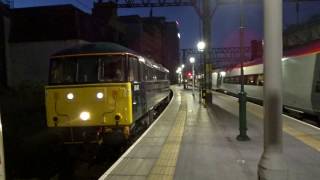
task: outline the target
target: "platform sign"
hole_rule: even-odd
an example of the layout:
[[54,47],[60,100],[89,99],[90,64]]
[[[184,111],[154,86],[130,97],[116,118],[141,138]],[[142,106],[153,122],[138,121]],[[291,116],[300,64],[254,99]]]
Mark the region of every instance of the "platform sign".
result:
[[1,112],[0,115],[0,180],[5,180],[5,165],[4,150],[3,135],[2,125],[1,118]]

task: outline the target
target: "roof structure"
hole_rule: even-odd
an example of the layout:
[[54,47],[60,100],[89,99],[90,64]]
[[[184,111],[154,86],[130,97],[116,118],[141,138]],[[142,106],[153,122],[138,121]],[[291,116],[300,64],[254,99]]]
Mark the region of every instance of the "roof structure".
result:
[[161,71],[170,72],[160,64],[156,63],[153,61],[149,59],[143,57],[134,51],[118,44],[109,42],[98,42],[96,43],[89,43],[78,45],[75,46],[70,48],[59,51],[52,55],[52,58],[57,58],[67,56],[74,56],[85,55],[89,56],[96,55],[101,55],[111,53],[129,53],[135,55],[139,57],[139,61],[149,66],[160,70]]

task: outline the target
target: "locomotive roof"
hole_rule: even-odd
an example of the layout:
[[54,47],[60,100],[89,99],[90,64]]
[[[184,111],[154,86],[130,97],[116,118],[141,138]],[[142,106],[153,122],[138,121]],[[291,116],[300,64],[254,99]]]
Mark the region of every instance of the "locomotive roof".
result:
[[58,56],[64,56],[82,54],[89,54],[108,53],[126,53],[137,54],[136,52],[118,44],[107,42],[100,42],[96,43],[89,43],[77,45],[70,48],[59,51],[57,53],[53,54],[53,57]]
[[88,55],[95,55],[95,54],[99,55],[111,53],[128,53],[144,59],[143,63],[151,67],[156,68],[162,71],[169,72],[167,69],[160,64],[156,63],[153,61],[144,57],[139,55],[134,51],[118,44],[109,42],[99,42],[95,43],[89,43],[77,45],[57,52],[50,57],[55,58],[67,56]]

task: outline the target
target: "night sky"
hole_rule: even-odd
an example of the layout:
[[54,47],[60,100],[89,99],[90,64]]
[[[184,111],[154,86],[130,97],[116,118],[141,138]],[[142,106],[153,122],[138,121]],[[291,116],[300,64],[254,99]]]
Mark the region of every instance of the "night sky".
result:
[[[238,46],[239,26],[239,5],[222,5],[224,6],[219,6],[212,20],[213,47],[223,47]],[[197,40],[200,40],[200,22],[198,16],[192,7],[170,7],[166,8],[153,8],[153,16],[165,16],[168,21],[178,21],[180,25],[181,39],[180,44],[181,48],[195,48]],[[262,39],[262,4],[261,3],[245,5],[245,21],[246,31],[245,36],[247,46],[252,39]],[[93,0],[14,0],[14,7],[21,7],[38,6],[60,4],[71,4],[85,11],[90,13],[93,4]],[[300,22],[303,22],[307,20],[312,16],[320,13],[320,0],[317,2],[306,2],[300,5]],[[295,3],[284,3],[284,28],[296,23]],[[150,8],[135,8],[133,9],[119,9],[118,14],[121,15],[127,15],[138,14],[141,16],[149,16]]]

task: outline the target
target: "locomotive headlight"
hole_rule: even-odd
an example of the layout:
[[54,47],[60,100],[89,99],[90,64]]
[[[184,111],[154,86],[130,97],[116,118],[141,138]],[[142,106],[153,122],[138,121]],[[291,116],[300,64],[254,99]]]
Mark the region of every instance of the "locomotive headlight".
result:
[[68,93],[66,96],[67,99],[70,100],[74,99],[74,94],[72,93]]
[[101,92],[98,92],[96,95],[96,96],[98,99],[102,99],[104,96],[105,95]]
[[86,121],[90,119],[90,113],[88,112],[81,112],[80,114],[80,118],[81,120]]

